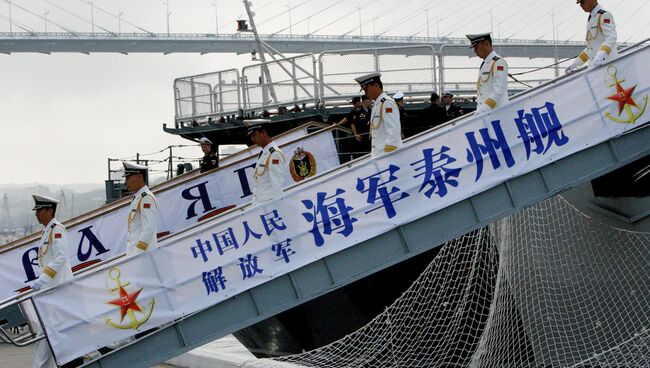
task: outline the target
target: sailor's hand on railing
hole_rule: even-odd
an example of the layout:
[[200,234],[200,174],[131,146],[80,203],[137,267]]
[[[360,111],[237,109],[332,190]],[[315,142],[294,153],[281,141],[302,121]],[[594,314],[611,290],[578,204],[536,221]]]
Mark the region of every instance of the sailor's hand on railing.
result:
[[597,53],[591,61],[589,62],[588,69],[592,69],[602,65],[604,64],[606,59],[608,55],[605,51],[600,50]]
[[576,58],[572,64],[568,67],[565,70],[565,74],[569,74],[573,72],[582,65],[582,61],[578,58]]
[[36,292],[40,291],[45,284],[44,280],[43,282],[40,278],[36,280],[32,286],[32,290],[36,291]]
[[355,138],[357,142],[362,142],[362,137],[358,134],[357,135],[356,133]]

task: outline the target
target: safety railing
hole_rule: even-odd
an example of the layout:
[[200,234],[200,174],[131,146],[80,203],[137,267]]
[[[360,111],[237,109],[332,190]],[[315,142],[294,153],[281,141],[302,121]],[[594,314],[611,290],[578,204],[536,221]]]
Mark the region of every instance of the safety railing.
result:
[[276,60],[242,68],[242,90],[244,115],[249,110],[266,110],[271,106],[275,107],[286,106],[290,109],[297,105],[304,103],[318,103],[318,82],[316,72],[315,58],[311,53],[288,58]]
[[176,121],[183,120],[194,120],[219,115],[236,114],[241,107],[240,84],[240,75],[238,69],[229,69],[223,71],[179,78],[174,81],[174,85]]
[[[467,49],[467,56],[458,56],[459,48],[467,48],[466,40],[450,39],[437,49],[432,44],[328,51],[316,55],[308,54],[270,61],[242,68],[241,74],[235,69],[175,79],[176,128],[197,125],[232,115],[251,116],[278,113],[306,106],[313,108],[340,104],[359,94],[359,89],[353,78],[375,71],[381,73],[385,91],[390,95],[398,91],[424,96],[434,93],[450,92],[470,98],[475,92],[476,71],[480,62],[477,58],[467,58],[473,54]],[[557,60],[546,55],[533,62],[527,57],[508,57],[510,73],[517,77],[508,81],[510,93],[517,93],[557,77],[564,71],[560,64],[567,60]],[[536,45],[540,41],[509,40],[494,45],[497,53],[501,47]],[[579,45],[571,42],[561,42],[556,45],[573,46]],[[292,38],[286,35],[277,35],[276,38]]]

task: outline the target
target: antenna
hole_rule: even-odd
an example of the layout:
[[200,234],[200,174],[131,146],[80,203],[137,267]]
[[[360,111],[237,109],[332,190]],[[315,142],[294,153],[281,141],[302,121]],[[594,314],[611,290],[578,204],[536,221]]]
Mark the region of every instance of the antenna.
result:
[[9,205],[8,200],[8,196],[5,192],[3,199],[3,205],[2,210],[0,213],[0,218],[6,218],[7,220],[7,225],[9,229],[13,229],[13,225],[10,213]]
[[[253,32],[256,41],[260,59],[262,63],[261,65],[265,81],[267,82],[263,84],[263,95],[266,93],[266,88],[264,88],[267,85],[273,101],[277,101],[277,99],[274,88],[273,88],[271,76],[267,66],[266,61],[263,43],[260,38],[255,24],[254,17],[255,13],[251,10],[252,2],[249,0],[243,0],[250,24],[250,30],[247,30]],[[268,99],[264,98],[264,102]]]

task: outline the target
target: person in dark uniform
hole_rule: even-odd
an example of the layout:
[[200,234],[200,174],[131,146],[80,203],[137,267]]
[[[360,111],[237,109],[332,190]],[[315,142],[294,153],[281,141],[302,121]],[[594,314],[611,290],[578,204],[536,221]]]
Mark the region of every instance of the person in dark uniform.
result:
[[215,153],[212,152],[212,143],[207,137],[203,137],[199,140],[204,156],[200,163],[200,173],[203,173],[218,167],[218,158]]
[[446,115],[446,121],[452,120],[462,115],[463,115],[463,111],[457,106],[453,103],[453,94],[448,92],[443,94],[442,101],[442,106]]
[[356,96],[351,99],[352,108],[348,114],[340,121],[339,121],[338,125],[342,126],[351,125],[352,121],[353,121],[353,117],[357,112],[357,110],[361,109],[361,98],[360,96]]
[[425,109],[424,114],[424,121],[426,125],[425,129],[440,125],[447,121],[447,115],[445,111],[440,104],[440,96],[435,92],[431,94],[431,105]]
[[352,142],[351,149],[354,158],[360,157],[370,152],[371,146],[369,132],[369,125],[371,109],[370,108],[372,101],[368,96],[364,95],[361,98],[361,103],[358,109],[354,110],[351,119],[351,128],[354,138]]

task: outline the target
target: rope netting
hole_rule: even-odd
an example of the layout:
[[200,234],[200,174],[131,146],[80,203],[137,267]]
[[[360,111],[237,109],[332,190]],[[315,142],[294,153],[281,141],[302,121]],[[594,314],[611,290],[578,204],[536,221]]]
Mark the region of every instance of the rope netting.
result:
[[316,350],[295,355],[246,362],[245,367],[594,367],[650,367],[650,234],[617,229],[599,222],[578,211],[559,195],[483,228],[446,243],[431,264],[402,296],[366,326],[340,340]]

